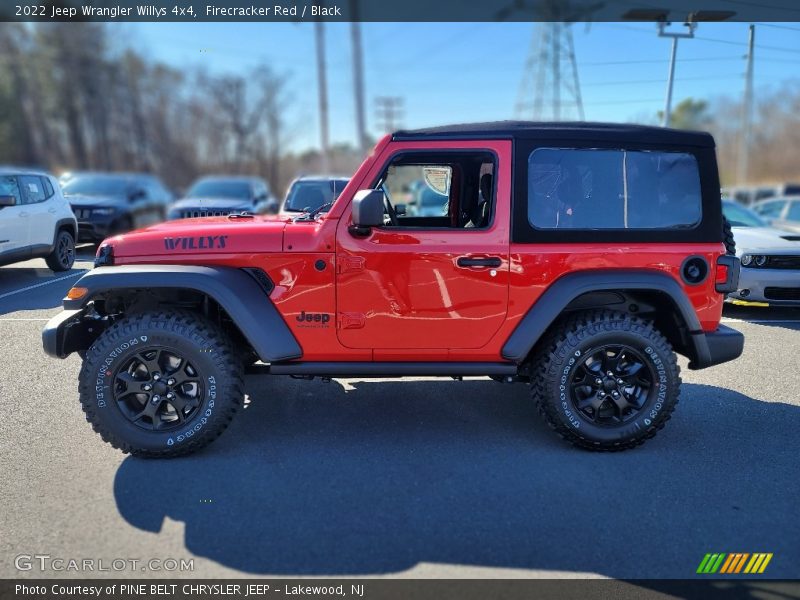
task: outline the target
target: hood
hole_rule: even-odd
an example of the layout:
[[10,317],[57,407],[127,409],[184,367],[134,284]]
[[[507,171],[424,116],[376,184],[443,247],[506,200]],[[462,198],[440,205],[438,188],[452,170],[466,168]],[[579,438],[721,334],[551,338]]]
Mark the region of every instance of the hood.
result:
[[785,239],[783,236],[791,237],[790,233],[772,228],[766,227],[733,227],[732,229],[737,249],[737,254],[748,253],[756,253],[759,251],[781,251],[781,253],[796,253],[800,254],[800,242]]
[[164,256],[175,256],[225,254],[237,254],[279,252],[283,250],[283,232],[287,222],[257,216],[253,218],[231,219],[224,217],[211,217],[170,221],[133,232],[108,238],[107,243],[113,246],[114,257],[117,262],[125,262],[125,258],[135,258],[145,261],[151,256],[159,262],[164,262]]
[[184,198],[174,203],[170,208],[173,210],[188,210],[192,209],[199,210],[212,210],[216,209],[239,210],[253,210],[254,204],[247,200],[228,198]]
[[118,196],[95,196],[73,195],[65,195],[65,199],[71,206],[80,207],[97,207],[114,206],[119,207],[126,206],[128,203],[126,198]]

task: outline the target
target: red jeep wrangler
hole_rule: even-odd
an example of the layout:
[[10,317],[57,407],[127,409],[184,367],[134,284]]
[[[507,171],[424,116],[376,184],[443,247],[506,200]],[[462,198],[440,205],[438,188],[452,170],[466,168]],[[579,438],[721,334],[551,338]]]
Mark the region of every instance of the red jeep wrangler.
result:
[[583,448],[615,451],[639,445],[663,427],[677,403],[681,381],[675,351],[689,358],[689,368],[700,369],[739,357],[744,336],[720,324],[724,295],[736,289],[739,268],[723,219],[713,138],[709,134],[627,125],[502,122],[397,132],[381,140],[333,204],[292,218],[239,215],[172,222],[108,239],[98,250],[95,269],[81,278],[64,299],[65,311],[50,321],[43,334],[44,350],[53,357],[81,354],[80,397],[87,419],[104,439],[122,451],[147,456],[172,456],[197,450],[220,435],[243,402],[245,371],[310,377],[488,376],[501,382],[528,381],[541,414],[562,437]]

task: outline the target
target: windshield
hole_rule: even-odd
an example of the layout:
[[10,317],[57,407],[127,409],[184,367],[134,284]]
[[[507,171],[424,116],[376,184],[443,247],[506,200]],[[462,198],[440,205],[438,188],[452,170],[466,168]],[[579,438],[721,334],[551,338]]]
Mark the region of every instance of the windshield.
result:
[[723,214],[734,227],[764,227],[769,226],[760,217],[750,210],[744,207],[728,202],[723,202]]
[[122,177],[104,176],[76,176],[68,181],[62,187],[64,195],[108,196],[124,196],[129,193],[131,186],[130,179]]
[[228,198],[246,200],[251,200],[251,191],[249,183],[240,181],[224,180],[204,180],[196,183],[191,187],[186,195],[189,198]]
[[324,205],[332,203],[344,188],[346,183],[339,180],[331,180],[329,181],[298,181],[293,184],[286,199],[284,206],[284,210],[293,212],[314,211]]

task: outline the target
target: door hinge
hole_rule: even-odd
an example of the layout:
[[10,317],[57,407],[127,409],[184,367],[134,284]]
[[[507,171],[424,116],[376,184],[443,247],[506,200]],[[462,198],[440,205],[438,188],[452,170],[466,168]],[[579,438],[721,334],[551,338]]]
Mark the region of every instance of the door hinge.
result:
[[347,256],[337,258],[337,273],[342,273],[362,271],[364,268],[365,258],[358,256]]
[[337,326],[340,329],[357,329],[365,327],[366,318],[363,313],[347,312],[338,313]]

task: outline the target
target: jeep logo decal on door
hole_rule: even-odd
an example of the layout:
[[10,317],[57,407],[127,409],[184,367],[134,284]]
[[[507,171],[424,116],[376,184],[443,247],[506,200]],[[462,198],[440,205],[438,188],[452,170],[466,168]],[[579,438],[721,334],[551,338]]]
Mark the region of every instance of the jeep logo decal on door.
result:
[[222,249],[226,247],[227,234],[217,236],[209,236],[166,238],[164,239],[165,249],[172,251],[178,249],[186,250],[205,249]]
[[296,317],[296,321],[298,322],[298,327],[328,327],[331,315],[326,313],[308,313],[302,310],[301,314]]

